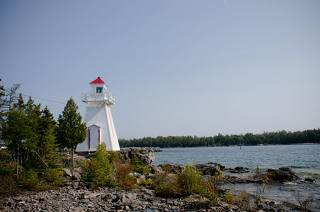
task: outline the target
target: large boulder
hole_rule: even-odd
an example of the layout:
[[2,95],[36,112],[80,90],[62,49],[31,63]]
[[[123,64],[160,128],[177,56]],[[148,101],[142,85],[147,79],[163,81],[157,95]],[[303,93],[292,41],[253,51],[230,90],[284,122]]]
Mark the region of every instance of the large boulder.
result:
[[69,170],[71,169],[63,168],[62,169],[64,176],[71,178],[72,178],[72,172]]
[[81,175],[83,172],[82,168],[78,167],[76,169],[75,167],[72,171],[72,179],[76,181],[80,181],[81,177]]
[[203,175],[209,175],[214,176],[219,170],[219,168],[221,172],[225,167],[219,164],[211,162],[204,164],[196,164],[196,168],[200,171],[201,171]]
[[282,182],[291,181],[295,181],[300,179],[290,168],[286,167],[282,167],[278,169],[269,169],[267,170],[268,174],[267,173],[268,178],[269,178],[275,181]]
[[119,152],[119,159],[124,163],[127,161],[132,162],[130,161],[134,158],[135,154],[139,160],[146,165],[150,165],[151,163],[155,161],[156,158],[154,153],[162,150],[159,149],[161,148],[122,148]]
[[234,167],[236,168],[230,170],[230,172],[235,173],[245,173],[249,172],[249,169],[245,167],[239,166],[238,167]]
[[162,170],[160,166],[157,166],[153,164],[152,163],[149,167],[150,173],[152,173],[153,174],[162,172]]
[[[194,194],[184,199],[184,207],[186,210],[187,211],[195,211],[195,209],[202,211],[206,211],[210,209],[210,200],[207,198],[200,195]],[[201,210],[198,209],[203,209]]]

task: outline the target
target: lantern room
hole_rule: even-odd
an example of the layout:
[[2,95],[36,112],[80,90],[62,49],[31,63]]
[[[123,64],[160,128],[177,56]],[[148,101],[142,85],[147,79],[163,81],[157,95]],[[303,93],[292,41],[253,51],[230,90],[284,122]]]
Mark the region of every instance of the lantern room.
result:
[[107,87],[107,85],[102,81],[100,77],[98,77],[98,78],[90,83],[91,89],[91,93],[87,94],[82,94],[82,101],[86,103],[91,102],[104,102],[110,105],[114,104],[115,100],[114,96],[108,92]]
[[98,78],[90,83],[91,89],[91,93],[97,93],[95,94],[106,93],[107,91],[107,86],[100,78],[99,76]]

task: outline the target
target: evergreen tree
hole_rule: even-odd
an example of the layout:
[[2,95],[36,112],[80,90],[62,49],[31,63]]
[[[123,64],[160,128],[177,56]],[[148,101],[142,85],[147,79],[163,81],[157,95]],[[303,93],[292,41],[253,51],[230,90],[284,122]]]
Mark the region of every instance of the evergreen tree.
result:
[[71,149],[72,157],[72,167],[74,167],[74,150],[78,144],[83,142],[85,140],[86,136],[86,132],[87,128],[85,123],[81,123],[82,118],[80,114],[81,113],[77,113],[78,107],[75,103],[72,97],[68,100],[68,101],[61,116],[61,114],[60,113],[58,120],[58,125],[56,131],[57,140],[60,147],[65,147]]
[[17,175],[18,173],[18,167],[29,169],[45,169],[58,167],[56,162],[57,154],[54,151],[55,146],[56,148],[54,130],[56,123],[53,118],[53,116],[50,112],[47,107],[42,112],[40,109],[40,105],[35,104],[31,97],[25,105],[24,101],[21,94],[19,98],[14,105],[11,111],[7,112],[6,120],[3,125],[3,137],[5,140],[9,151],[14,154],[17,165]]
[[21,150],[22,142],[28,138],[29,138],[31,130],[30,127],[28,118],[24,113],[20,111],[12,110],[13,111],[9,111],[7,116],[7,120],[4,124],[2,129],[3,137],[6,141],[8,149],[15,154],[16,161],[17,167],[17,177],[19,174],[19,163],[22,164],[22,157]]
[[40,105],[35,105],[32,99],[30,97],[28,103],[24,105],[25,112],[29,120],[29,125],[31,129],[30,137],[24,144],[28,151],[34,156],[33,158],[29,157],[30,161],[29,162],[29,166],[32,167],[55,168],[57,165],[56,159],[58,153],[54,152],[56,145],[55,140],[54,130],[56,126],[56,122],[54,120],[53,116],[47,107],[41,111],[40,109]]
[[56,138],[54,134],[54,131],[56,127],[56,122],[52,114],[46,106],[44,110],[42,110],[42,114],[40,120],[40,125],[41,127],[39,133],[39,137],[37,145],[39,149],[39,154],[40,156],[45,158],[45,162],[47,163],[49,167],[55,168],[60,164],[58,163],[57,162],[58,156],[56,152],[54,151],[57,146],[56,142]]
[[16,103],[14,103],[13,109],[21,111],[24,111],[26,106],[24,102],[24,100],[22,95],[20,92],[19,97]]
[[40,120],[40,126],[41,126],[39,134],[40,136],[38,142],[38,146],[40,150],[45,151],[50,150],[54,150],[56,146],[55,142],[55,138],[54,131],[56,126],[56,122],[52,114],[49,110],[47,106],[43,111],[42,109],[42,114]]
[[[28,119],[28,124],[30,128],[29,137],[24,143],[24,147],[28,149],[28,151],[33,152],[38,149],[37,144],[39,137],[39,128],[41,128],[40,121],[41,115],[40,104],[38,105],[34,104],[34,102],[30,96],[29,99],[27,103],[23,105],[19,99],[18,103],[22,105],[20,106],[19,106],[24,112]],[[15,104],[14,108],[18,105],[18,104]]]
[[[0,122],[4,121],[5,110],[4,105],[5,107],[5,100],[6,102],[5,98],[6,94],[5,91],[4,86],[0,86]],[[0,80],[1,82],[1,78]]]

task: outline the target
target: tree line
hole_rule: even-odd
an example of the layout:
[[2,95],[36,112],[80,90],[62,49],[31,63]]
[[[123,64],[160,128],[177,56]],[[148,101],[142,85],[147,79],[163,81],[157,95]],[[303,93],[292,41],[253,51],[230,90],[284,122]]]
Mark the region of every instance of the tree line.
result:
[[39,182],[46,182],[45,185],[53,186],[59,184],[62,165],[60,152],[65,149],[69,149],[72,154],[77,145],[85,140],[86,136],[86,124],[81,122],[82,118],[78,111],[78,107],[72,98],[69,99],[62,113],[56,121],[47,106],[42,109],[40,104],[35,104],[34,100],[30,97],[26,102],[22,95],[17,93],[20,85],[16,84],[7,89],[0,85],[0,139],[1,143],[0,162],[0,192],[8,190],[17,190],[17,187],[31,187]]
[[312,129],[314,130],[309,130],[292,132],[288,132],[284,130],[277,132],[266,132],[259,134],[247,133],[243,135],[225,135],[219,134],[215,136],[206,137],[188,136],[172,136],[164,137],[160,136],[156,137],[146,137],[139,139],[119,139],[119,143],[121,147],[158,147],[163,148],[186,147],[200,147],[219,146],[250,145],[262,145],[291,144],[314,143],[320,143],[320,129]]

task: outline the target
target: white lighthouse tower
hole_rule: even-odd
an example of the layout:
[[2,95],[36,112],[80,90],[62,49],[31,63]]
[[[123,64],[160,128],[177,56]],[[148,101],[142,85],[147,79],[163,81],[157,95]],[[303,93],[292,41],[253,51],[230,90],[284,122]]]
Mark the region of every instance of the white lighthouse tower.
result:
[[114,104],[115,100],[113,95],[109,93],[107,89],[107,85],[99,77],[90,83],[91,89],[91,94],[82,94],[82,101],[87,103],[86,114],[85,112],[84,121],[87,127],[87,136],[85,141],[77,146],[76,152],[91,152],[96,151],[96,146],[102,143],[105,143],[108,151],[119,151],[120,149],[111,113],[109,106]]

